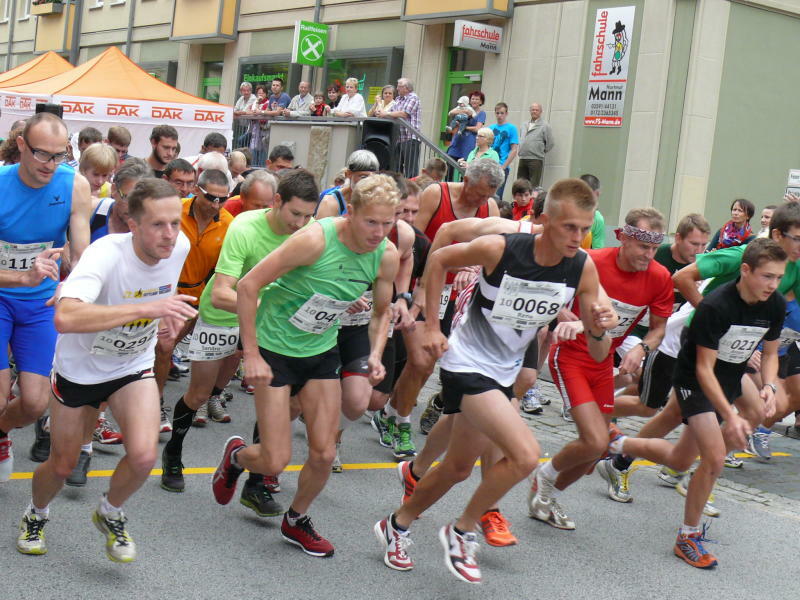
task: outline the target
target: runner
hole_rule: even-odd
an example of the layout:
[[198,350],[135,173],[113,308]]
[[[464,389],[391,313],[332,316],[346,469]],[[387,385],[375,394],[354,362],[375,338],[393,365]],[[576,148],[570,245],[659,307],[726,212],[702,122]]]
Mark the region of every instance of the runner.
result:
[[620,362],[619,370],[622,374],[635,372],[640,366],[645,355],[661,343],[667,318],[672,312],[674,298],[672,281],[666,268],[652,260],[664,237],[664,222],[662,214],[651,207],[630,210],[625,219],[625,225],[616,232],[622,246],[588,251],[597,266],[600,281],[620,319],[619,324],[610,330],[611,350],[604,361],[597,363],[587,356],[586,337],[581,333],[575,340],[558,343],[551,348],[549,358],[550,372],[566,407],[570,409],[580,437],[563,447],[550,461],[536,469],[528,500],[530,516],[561,529],[574,529],[575,525],[557,501],[561,492],[591,470],[605,451],[609,434],[609,423],[614,401],[613,363],[614,352],[649,308],[650,314],[650,329],[642,342],[627,352]]
[[705,297],[699,305],[688,329],[688,335],[678,357],[674,378],[680,409],[686,427],[675,444],[659,439],[618,437],[608,446],[612,452],[644,457],[677,470],[687,470],[699,453],[700,463],[689,483],[683,521],[674,548],[674,554],[696,568],[712,568],[718,560],[704,548],[706,527],[700,528],[704,505],[723,467],[727,450],[744,448],[752,426],[733,409],[733,402],[742,394],[741,383],[748,360],[759,342],[764,341],[760,371],[764,384],[759,394],[768,416],[774,412],[778,363],[777,350],[787,302],[776,292],[786,267],[787,254],[775,241],[761,238],[749,243],[743,254],[740,279],[727,282]]
[[[51,257],[75,264],[89,243],[89,224],[90,204],[89,185],[84,177],[62,163],[67,159],[67,129],[62,120],[49,113],[38,113],[27,120],[21,135],[16,139],[20,154],[19,164],[0,167],[0,187],[3,193],[0,202],[0,272],[22,272],[30,270],[35,258],[47,249],[64,247],[69,230],[69,262],[63,253],[51,253]],[[0,287],[0,482],[8,481],[13,471],[12,443],[8,435],[11,430],[34,422],[46,411],[48,378],[52,364],[56,333],[53,322],[54,308],[46,304],[55,292],[57,281],[46,276],[34,287]],[[8,401],[12,386],[9,350],[13,355],[19,375],[20,395]]]
[[[467,166],[462,183],[442,183],[430,186],[422,193],[419,214],[416,219],[418,228],[432,241],[442,224],[463,218],[499,216],[497,205],[492,197],[504,180],[504,174],[498,163],[489,159],[474,160]],[[410,416],[420,391],[433,371],[435,358],[423,349],[424,336],[423,328],[405,331],[404,342],[408,355],[408,359],[397,381],[391,398],[384,408],[374,414],[372,424],[379,436],[379,442],[382,446],[393,449],[394,458],[406,461],[416,455],[416,449],[411,432]],[[456,275],[449,274],[438,307],[444,335],[449,335],[454,308],[456,291],[466,286],[474,275],[475,269],[466,269]],[[418,283],[415,293],[413,316],[424,310],[424,288]]]
[[93,427],[100,402],[108,401],[125,437],[126,455],[120,461],[91,519],[106,538],[106,555],[115,562],[133,562],[137,549],[127,530],[122,506],[148,477],[157,453],[158,393],[152,373],[156,335],[175,335],[183,320],[193,318],[197,311],[184,302],[193,298],[174,294],[181,266],[189,250],[189,242],[180,232],[181,204],[172,187],[156,179],[141,180],[129,197],[130,226],[133,233],[107,236],[92,244],[61,288],[54,318],[59,332],[51,384],[52,396],[50,400],[52,448],[49,459],[36,468],[32,484],[32,499],[22,518],[16,549],[25,554],[44,554],[47,550],[43,529],[49,518],[49,506],[77,462],[84,431]]
[[190,163],[184,159],[177,158],[170,161],[167,165],[164,170],[163,178],[169,182],[176,190],[181,198],[192,197],[196,181],[196,172]]
[[330,216],[340,216],[346,214],[352,191],[359,181],[378,171],[380,167],[378,159],[371,151],[361,149],[353,152],[348,158],[345,171],[346,181],[341,187],[332,189],[329,194],[325,195],[320,202],[315,217],[319,219]]
[[152,149],[151,153],[146,160],[148,164],[154,171],[155,177],[160,178],[164,176],[166,166],[174,159],[178,157],[179,152],[178,135],[177,131],[174,127],[167,125],[157,125],[152,130],[150,137],[150,141]]
[[474,529],[481,516],[538,464],[539,447],[530,429],[510,402],[512,385],[528,345],[536,340],[538,329],[553,321],[565,304],[577,297],[582,309],[584,327],[593,335],[586,348],[597,361],[604,360],[611,345],[605,329],[614,324],[613,311],[598,304],[598,277],[593,263],[580,249],[580,241],[591,226],[595,202],[590,188],[578,180],[561,180],[551,188],[543,234],[535,237],[525,233],[483,236],[471,242],[442,248],[429,256],[426,280],[426,306],[435,306],[443,288],[447,269],[481,264],[480,280],[466,310],[454,326],[449,342],[440,330],[438,313],[432,312],[425,317],[425,350],[441,360],[444,413],[453,415],[450,440],[443,462],[423,476],[410,498],[397,510],[375,525],[374,532],[386,549],[384,563],[395,570],[410,570],[414,564],[405,551],[410,542],[408,530],[416,518],[446,493],[453,485],[468,478],[478,457],[492,444],[498,445],[504,457],[485,472],[482,481],[460,518],[439,530],[448,570],[466,583],[480,583],[481,575],[475,556],[477,545]]
[[[312,175],[307,171],[297,170],[284,177],[279,184],[273,208],[244,212],[232,222],[225,239],[215,273],[200,298],[199,316],[189,349],[189,355],[192,360],[192,373],[188,391],[177,401],[174,412],[173,432],[162,453],[162,472],[161,487],[167,491],[183,492],[185,487],[182,459],[183,442],[198,409],[207,401],[213,419],[215,412],[222,411],[219,397],[223,388],[238,365],[241,354],[237,349],[239,331],[236,313],[237,287],[238,280],[264,257],[274,250],[293,233],[306,225],[310,220],[318,201],[318,191]],[[263,517],[280,515],[284,511],[272,497],[269,485],[273,491],[277,482],[277,476],[265,483],[263,475],[252,472],[242,491],[240,502]],[[226,369],[226,356],[236,358]]]
[[[281,533],[284,539],[316,557],[332,556],[333,545],[317,533],[306,512],[330,476],[335,450],[334,442],[341,409],[340,362],[336,345],[338,319],[372,282],[374,316],[370,324],[370,382],[376,383],[385,375],[380,360],[389,327],[392,286],[398,267],[397,250],[384,239],[394,225],[394,216],[399,194],[392,178],[374,174],[355,185],[345,218],[324,219],[292,237],[258,264],[237,285],[237,302],[246,376],[255,387],[256,411],[264,442],[247,447],[238,435],[229,439],[213,480],[213,492],[218,503],[227,504],[235,493],[236,481],[244,468],[269,475],[279,475],[291,458],[290,394],[296,391],[305,421],[309,451],[298,481],[297,493],[283,519]],[[258,304],[259,290],[268,285]]]

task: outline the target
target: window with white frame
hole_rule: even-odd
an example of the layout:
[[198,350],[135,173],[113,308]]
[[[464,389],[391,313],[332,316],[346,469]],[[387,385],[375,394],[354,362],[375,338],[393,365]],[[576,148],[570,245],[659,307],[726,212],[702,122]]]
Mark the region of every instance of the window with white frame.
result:
[[31,0],[19,0],[19,15],[18,19],[21,20],[29,18],[30,14]]

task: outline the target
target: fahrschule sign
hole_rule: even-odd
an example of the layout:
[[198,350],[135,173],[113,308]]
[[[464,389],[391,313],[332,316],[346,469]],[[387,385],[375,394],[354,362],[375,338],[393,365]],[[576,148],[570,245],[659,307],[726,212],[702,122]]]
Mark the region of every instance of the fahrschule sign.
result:
[[453,46],[458,47],[496,53],[501,53],[503,28],[485,24],[463,20],[456,20],[454,28],[454,39]]

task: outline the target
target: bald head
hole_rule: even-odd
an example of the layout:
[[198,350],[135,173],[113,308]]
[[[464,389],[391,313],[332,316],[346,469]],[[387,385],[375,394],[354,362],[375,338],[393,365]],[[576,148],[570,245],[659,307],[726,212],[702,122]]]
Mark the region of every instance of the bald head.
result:
[[22,134],[26,139],[30,138],[31,132],[35,127],[37,131],[46,135],[62,136],[66,141],[68,134],[68,130],[62,119],[52,113],[42,112],[34,115],[27,120]]
[[531,120],[537,120],[541,117],[542,111],[542,107],[540,103],[535,102],[531,104],[530,108]]

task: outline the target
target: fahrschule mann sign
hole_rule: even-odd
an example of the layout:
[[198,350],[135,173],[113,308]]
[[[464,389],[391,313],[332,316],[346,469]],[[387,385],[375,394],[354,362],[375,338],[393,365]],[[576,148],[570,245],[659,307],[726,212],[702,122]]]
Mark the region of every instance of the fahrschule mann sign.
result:
[[453,45],[457,47],[495,53],[501,53],[503,28],[485,24],[463,20],[456,20],[454,26],[454,40]]

